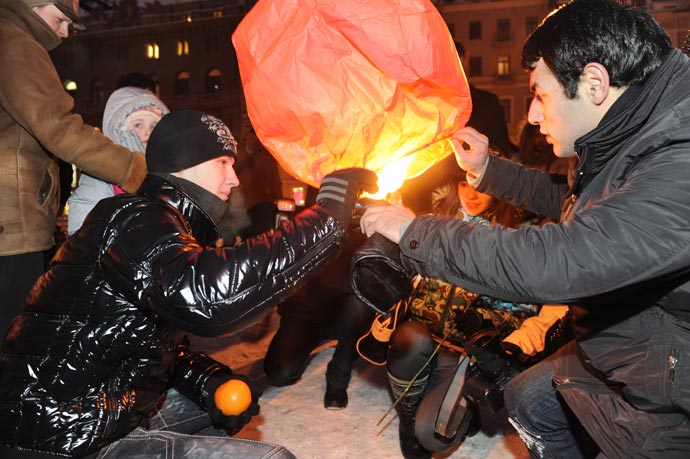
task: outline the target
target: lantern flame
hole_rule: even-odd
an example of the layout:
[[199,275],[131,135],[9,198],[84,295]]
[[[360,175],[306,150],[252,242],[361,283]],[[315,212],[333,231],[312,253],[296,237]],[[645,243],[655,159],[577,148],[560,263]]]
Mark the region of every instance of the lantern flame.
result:
[[374,199],[381,200],[386,198],[388,194],[392,193],[400,189],[403,183],[407,178],[409,166],[413,158],[412,156],[407,156],[389,164],[378,174],[378,185],[379,189],[377,193],[373,194],[365,194],[365,196]]

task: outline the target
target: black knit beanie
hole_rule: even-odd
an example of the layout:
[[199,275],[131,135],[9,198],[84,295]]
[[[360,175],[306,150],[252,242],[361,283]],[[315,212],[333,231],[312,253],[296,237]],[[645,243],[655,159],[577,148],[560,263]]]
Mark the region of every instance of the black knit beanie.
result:
[[168,113],[158,123],[151,134],[146,149],[146,161],[148,171],[152,173],[169,173],[181,171],[215,158],[223,156],[230,156],[237,159],[237,151],[235,139],[227,126],[218,118],[196,110],[181,110]]

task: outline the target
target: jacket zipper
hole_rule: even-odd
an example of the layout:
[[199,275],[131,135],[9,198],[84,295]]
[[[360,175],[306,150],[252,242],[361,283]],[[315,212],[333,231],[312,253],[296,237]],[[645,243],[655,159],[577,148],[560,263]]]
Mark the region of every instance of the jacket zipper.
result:
[[668,375],[668,380],[671,386],[673,386],[675,381],[675,373],[678,361],[677,351],[674,348],[670,353],[668,357],[669,370]]

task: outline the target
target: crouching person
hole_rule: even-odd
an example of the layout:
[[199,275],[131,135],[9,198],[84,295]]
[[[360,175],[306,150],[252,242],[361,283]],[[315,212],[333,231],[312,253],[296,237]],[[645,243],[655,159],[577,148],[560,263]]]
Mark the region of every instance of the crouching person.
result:
[[[279,445],[229,438],[259,412],[260,389],[245,377],[205,355],[191,352],[185,345],[185,332],[212,337],[253,323],[324,265],[343,243],[359,190],[376,190],[376,174],[362,169],[338,170],[325,178],[318,204],[303,211],[281,228],[234,246],[214,247],[219,234],[215,222],[223,215],[232,188],[239,184],[233,166],[238,152],[231,132],[217,117],[186,109],[163,116],[149,139],[146,158],[149,174],[136,194],[122,194],[99,202],[86,218],[82,227],[67,240],[56,255],[47,273],[37,282],[28,297],[22,314],[15,319],[0,351],[0,457],[49,457],[53,455],[101,458],[179,458],[183,457],[292,458],[292,454]],[[225,416],[214,401],[215,389],[230,379],[242,379],[251,389],[251,402],[244,412]]]

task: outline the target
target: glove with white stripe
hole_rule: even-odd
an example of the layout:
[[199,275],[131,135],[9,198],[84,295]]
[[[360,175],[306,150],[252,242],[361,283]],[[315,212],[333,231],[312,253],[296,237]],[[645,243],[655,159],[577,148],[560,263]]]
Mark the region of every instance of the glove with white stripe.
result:
[[351,221],[355,204],[360,194],[365,191],[370,193],[374,193],[378,190],[376,174],[372,171],[361,168],[348,168],[335,171],[325,176],[321,183],[318,194],[315,202],[330,212],[343,228],[347,228]]

